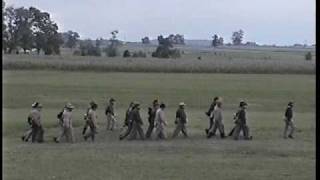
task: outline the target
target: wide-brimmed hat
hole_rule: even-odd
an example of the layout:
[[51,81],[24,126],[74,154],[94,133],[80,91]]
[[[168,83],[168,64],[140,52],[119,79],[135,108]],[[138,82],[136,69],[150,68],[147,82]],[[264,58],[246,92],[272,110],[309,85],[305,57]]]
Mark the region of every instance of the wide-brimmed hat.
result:
[[35,102],[32,104],[32,108],[42,108],[42,104],[39,103],[39,102]]
[[292,107],[294,103],[293,102],[289,102],[288,105],[288,106]]
[[114,98],[110,98],[109,102],[115,102],[116,100]]
[[90,104],[90,107],[94,108],[93,107],[97,108],[99,106],[93,101],[92,101],[88,104]]
[[184,106],[187,105],[183,102],[180,102],[179,105],[180,106]]
[[239,105],[241,107],[249,105],[244,101],[241,101]]
[[161,103],[160,106],[160,108],[165,108],[167,106],[163,103]]
[[154,99],[153,102],[154,105],[158,105],[159,104],[158,99]]
[[68,109],[74,109],[74,106],[70,103],[68,103],[64,106]]
[[140,102],[136,101],[135,100],[133,108],[134,107],[139,107],[140,106]]
[[217,96],[213,98],[213,101],[216,101],[220,98]]

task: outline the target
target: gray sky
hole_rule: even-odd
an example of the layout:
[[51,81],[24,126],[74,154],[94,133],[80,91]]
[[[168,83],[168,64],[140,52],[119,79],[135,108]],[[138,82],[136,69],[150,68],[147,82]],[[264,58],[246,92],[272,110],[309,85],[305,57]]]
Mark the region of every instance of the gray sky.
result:
[[63,31],[72,30],[78,32],[82,38],[90,38],[95,39],[98,37],[109,38],[112,30],[119,29],[119,39],[127,41],[140,41],[142,37],[147,36],[153,39],[160,35],[167,35],[173,33],[183,34],[186,39],[211,39],[211,36],[216,33],[224,38],[226,42],[230,42],[232,32],[241,29],[245,31],[244,41],[254,41],[260,44],[269,44],[288,45],[296,43],[304,43],[311,44],[315,43],[315,0],[5,0],[7,6],[12,5],[15,7],[25,6],[26,7],[33,6],[41,10],[49,12],[52,16],[52,19],[59,25],[59,31]]

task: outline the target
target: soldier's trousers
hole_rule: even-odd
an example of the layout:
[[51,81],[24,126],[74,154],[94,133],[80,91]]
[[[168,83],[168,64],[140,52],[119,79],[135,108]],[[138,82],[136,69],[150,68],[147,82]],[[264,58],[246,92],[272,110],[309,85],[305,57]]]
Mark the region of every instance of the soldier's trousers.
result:
[[120,140],[125,138],[131,133],[132,129],[132,123],[128,123],[126,131],[122,134],[120,134]]
[[[295,128],[295,127],[292,121],[285,120],[285,125],[284,132],[283,136],[286,137],[288,136],[286,135],[292,136],[294,132]],[[290,127],[289,134],[287,134],[287,132]]]
[[187,136],[188,138],[187,131],[186,127],[184,123],[178,123],[176,126],[176,127],[173,133],[172,138],[174,138],[179,134],[180,130],[186,138]]
[[221,136],[224,136],[225,132],[224,134],[224,125],[223,125],[222,121],[219,120],[218,122],[217,119],[214,123],[213,127],[209,130],[211,132],[209,133],[215,134],[217,129],[218,129]]
[[42,127],[43,126],[33,126],[32,129],[32,133],[31,131],[32,137],[32,142],[37,142],[35,141],[39,142],[43,142],[43,139],[44,131]]
[[156,129],[156,138],[159,139],[166,139],[166,134],[163,127],[159,127],[157,128]]
[[237,124],[233,133],[233,136],[235,140],[238,140],[240,135],[240,132],[243,131],[243,134],[245,139],[249,139],[249,127],[245,124],[240,123],[238,124]]
[[235,125],[229,133],[228,136],[232,136],[234,132],[236,126]]
[[89,138],[90,136],[93,142],[95,139],[95,135],[97,132],[96,131],[96,127],[94,125],[90,125],[89,123],[90,132],[84,136],[85,139]]
[[138,133],[141,139],[144,139],[144,133],[142,128],[141,125],[134,122],[133,122],[132,126],[132,130],[131,131],[129,140],[137,139],[137,135]]
[[115,126],[115,120],[114,116],[110,115],[112,114],[107,114],[107,130],[113,130]]
[[150,122],[149,125],[149,127],[148,128],[145,136],[147,137],[145,138],[150,138],[154,128],[154,122]]
[[24,136],[24,141],[27,141],[31,138],[32,134],[32,130],[33,132],[32,128],[30,128],[24,133],[23,138]]
[[214,123],[214,122],[213,118],[209,118],[209,126],[208,130],[209,130],[213,127]]
[[62,127],[61,126],[61,131],[59,135],[56,140],[59,142],[63,136],[65,136],[67,141],[68,142],[72,142],[72,143],[74,142],[73,129],[74,128],[68,127],[70,128]]
[[89,121],[87,120],[86,119],[85,124],[83,128],[82,135],[85,135],[86,131],[89,126]]

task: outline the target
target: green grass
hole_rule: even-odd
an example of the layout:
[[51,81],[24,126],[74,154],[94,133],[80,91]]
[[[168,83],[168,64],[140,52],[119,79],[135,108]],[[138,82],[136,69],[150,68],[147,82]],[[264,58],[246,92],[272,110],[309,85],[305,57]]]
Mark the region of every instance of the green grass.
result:
[[[156,47],[143,46],[139,47],[127,47],[125,46],[120,48],[120,56],[114,58],[104,57],[92,57],[72,56],[68,49],[64,49],[61,56],[14,55],[5,55],[3,59],[3,69],[10,70],[55,70],[78,71],[123,72],[158,72],[191,73],[236,73],[281,74],[315,74],[315,57],[310,61],[305,61],[305,52],[310,51],[314,53],[314,49],[308,49],[258,48],[244,48],[236,49],[227,47],[214,49],[212,48],[201,48],[197,49],[186,46],[177,47],[183,52],[181,58],[175,59],[167,59],[151,58],[151,53]],[[147,58],[122,58],[122,52],[126,49],[133,51],[141,50],[147,53]],[[197,60],[200,55],[201,60]]]
[[[78,179],[206,179],[210,178],[230,180],[239,179],[253,180],[280,179],[292,179],[303,180],[315,179],[315,75],[236,74],[217,74],[113,73],[49,71],[5,71],[3,73],[3,131],[4,179]],[[187,105],[186,109],[190,122],[189,127],[190,139],[179,138],[162,142],[154,141],[118,141],[119,131],[111,132],[104,132],[106,123],[103,113],[106,101],[109,97],[113,97],[117,100],[116,109],[118,116],[118,123],[122,124],[125,110],[130,101],[139,100],[142,106],[141,114],[145,123],[144,127],[145,131],[147,127],[147,108],[156,97],[167,104],[166,116],[169,122],[167,133],[171,136],[174,126],[173,122],[175,111],[179,102],[184,101]],[[209,140],[205,138],[203,129],[207,127],[208,121],[204,114],[213,96],[222,96],[224,100],[224,122],[227,133],[232,127],[232,114],[237,110],[238,102],[243,98],[249,103],[248,116],[248,122],[254,141],[234,141],[230,139],[222,140],[218,138]],[[30,109],[30,104],[36,100],[44,104],[43,113],[46,144],[33,144],[21,142],[20,138],[26,127],[26,117]],[[56,115],[63,105],[70,100],[76,107],[74,111],[74,119],[75,133],[77,144],[55,144],[51,140],[58,132]],[[81,137],[80,133],[83,122],[82,118],[88,103],[92,99],[98,102],[98,120],[99,132],[96,143],[85,142]],[[283,115],[286,105],[289,100],[295,101],[295,122],[297,129],[295,140],[285,140],[281,138],[283,127]]]

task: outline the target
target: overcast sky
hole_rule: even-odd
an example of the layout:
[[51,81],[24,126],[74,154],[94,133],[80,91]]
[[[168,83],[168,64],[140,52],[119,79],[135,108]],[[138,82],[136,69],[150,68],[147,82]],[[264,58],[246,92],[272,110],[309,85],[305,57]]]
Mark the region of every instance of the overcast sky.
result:
[[51,14],[52,18],[59,26],[59,31],[63,31],[72,30],[78,32],[82,38],[90,38],[95,39],[98,37],[109,38],[112,30],[119,29],[119,39],[127,41],[140,41],[142,37],[147,36],[153,39],[160,35],[167,35],[173,33],[179,33],[184,35],[186,39],[211,39],[211,36],[216,33],[224,38],[226,42],[230,42],[232,32],[241,29],[245,32],[244,41],[254,41],[260,44],[269,44],[288,45],[296,43],[304,43],[311,44],[315,43],[315,0],[5,0],[7,6],[12,5],[15,7],[28,7],[33,6],[43,11],[47,11]]

